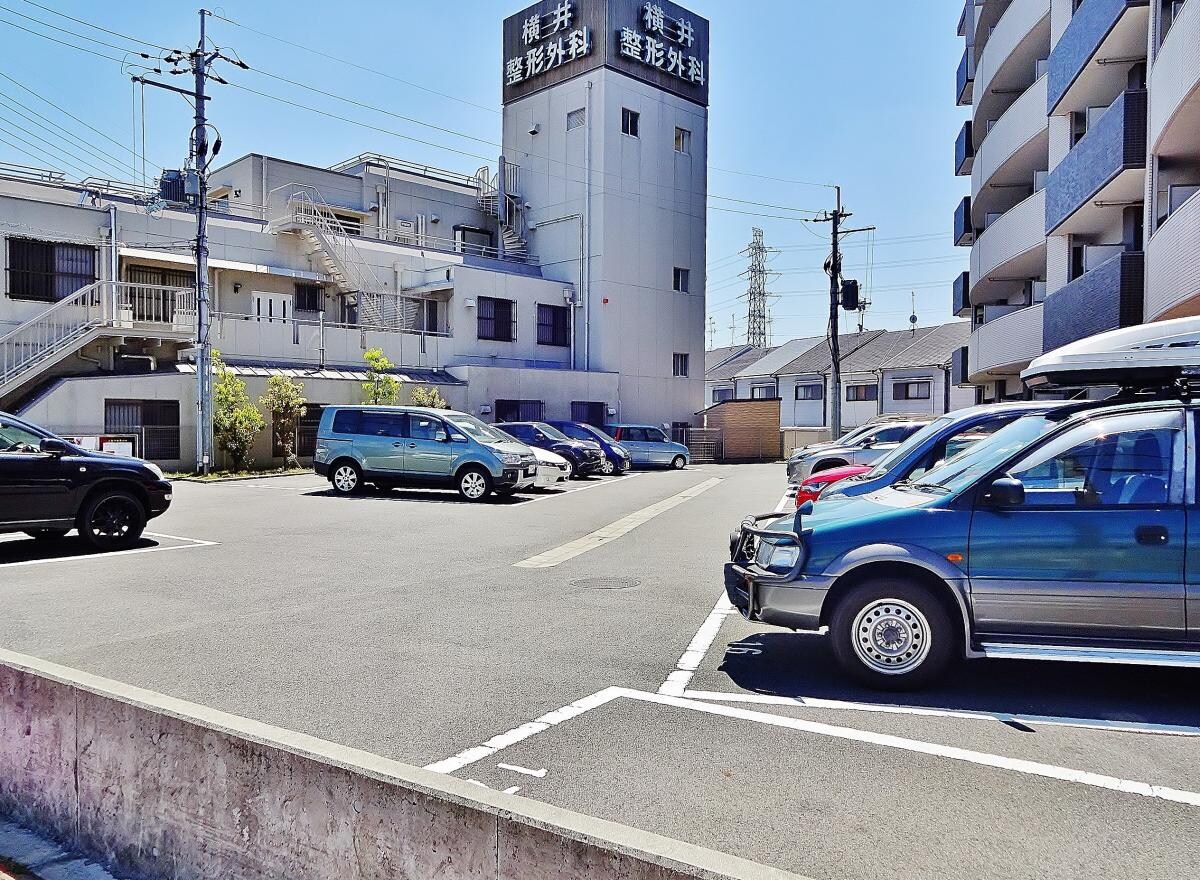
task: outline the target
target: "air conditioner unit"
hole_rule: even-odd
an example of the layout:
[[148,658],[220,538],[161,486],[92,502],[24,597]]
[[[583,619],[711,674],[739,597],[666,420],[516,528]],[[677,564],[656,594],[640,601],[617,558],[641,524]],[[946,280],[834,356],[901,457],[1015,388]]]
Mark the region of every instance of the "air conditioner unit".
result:
[[579,303],[576,293],[572,288],[563,288],[563,297],[565,302],[569,305],[577,306]]
[[395,224],[396,236],[398,242],[406,244],[418,244],[417,225],[415,221],[403,219],[398,219]]

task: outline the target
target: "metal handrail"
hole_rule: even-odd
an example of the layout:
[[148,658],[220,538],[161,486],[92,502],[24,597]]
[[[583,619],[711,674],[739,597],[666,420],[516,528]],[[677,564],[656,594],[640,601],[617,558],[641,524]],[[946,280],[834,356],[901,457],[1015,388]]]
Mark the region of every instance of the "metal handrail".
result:
[[412,327],[397,326],[393,325],[323,321],[316,319],[289,317],[264,317],[250,314],[234,312],[215,312],[213,318],[265,323],[321,327],[332,330],[342,329],[346,330],[397,333],[442,338],[451,338],[453,334],[450,330],[442,331],[433,331]]
[[317,189],[308,185],[301,185],[289,196],[289,212],[293,221],[319,229],[330,237],[333,255],[350,277],[351,283],[359,292],[374,292],[384,287],[373,269],[363,258],[344,227],[336,218],[333,206],[329,205]]

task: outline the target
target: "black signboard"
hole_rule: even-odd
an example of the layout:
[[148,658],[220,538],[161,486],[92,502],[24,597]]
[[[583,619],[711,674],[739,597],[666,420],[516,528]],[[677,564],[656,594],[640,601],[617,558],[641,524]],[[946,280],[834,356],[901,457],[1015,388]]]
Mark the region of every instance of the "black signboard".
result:
[[503,21],[503,100],[506,104],[604,65],[706,107],[708,103],[709,22],[668,0],[542,0]]

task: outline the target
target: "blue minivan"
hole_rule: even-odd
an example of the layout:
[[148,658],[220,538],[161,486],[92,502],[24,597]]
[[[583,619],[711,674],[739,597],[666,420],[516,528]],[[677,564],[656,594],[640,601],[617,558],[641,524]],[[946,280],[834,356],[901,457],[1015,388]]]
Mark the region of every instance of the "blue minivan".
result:
[[334,406],[325,408],[317,431],[314,470],[328,478],[336,494],[357,494],[367,483],[383,488],[418,485],[456,488],[464,499],[479,502],[491,494],[505,495],[534,486],[538,463],[531,449],[466,413],[417,407],[360,406]]
[[632,465],[632,459],[628,450],[606,433],[590,424],[572,421],[550,420],[546,422],[571,439],[596,442],[605,456],[600,464],[600,473],[607,475],[622,474],[629,470]]
[[640,467],[669,467],[673,469],[683,469],[690,461],[690,450],[684,445],[672,441],[662,428],[653,425],[635,424],[618,424],[606,426],[605,431],[630,453],[633,465]]

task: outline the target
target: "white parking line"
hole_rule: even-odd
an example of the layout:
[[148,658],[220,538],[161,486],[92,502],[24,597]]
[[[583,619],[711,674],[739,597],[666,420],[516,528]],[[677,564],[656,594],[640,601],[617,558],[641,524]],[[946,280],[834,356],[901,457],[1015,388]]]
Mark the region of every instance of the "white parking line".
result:
[[643,475],[642,473],[628,473],[620,476],[606,478],[602,481],[565,489],[550,493],[542,494],[536,497],[523,499],[520,506],[525,507],[535,503],[551,500],[580,492],[605,486],[618,484]]
[[536,770],[516,765],[512,765],[504,763],[498,763],[496,767],[503,769],[538,778],[543,778],[548,774],[546,768],[541,768]]
[[719,478],[710,478],[675,495],[628,515],[584,536],[514,564],[514,567],[537,569],[550,568],[618,539],[657,516],[699,495],[723,481]]
[[493,738],[482,745],[425,768],[436,772],[451,773],[544,731],[555,725],[622,697],[646,703],[683,709],[821,736],[927,755],[1000,770],[1079,784],[1200,807],[1200,793],[1097,773],[875,732],[781,716],[746,709],[663,694],[614,687],[606,689]]
[[[882,714],[889,714],[1020,723],[1033,726],[1058,726],[1130,733],[1200,737],[1200,727],[1161,723],[1010,713],[857,702],[811,697],[787,697],[770,695],[693,690],[689,689],[680,694],[685,698],[716,702],[742,703],[796,708],[843,710]],[[671,693],[660,689],[660,693]]]
[[217,542],[207,541],[155,533],[145,532],[144,537],[171,539],[188,543],[171,546],[155,546],[108,552],[95,552],[68,556],[16,561],[5,563],[0,561],[0,568],[7,568],[84,561],[102,560],[131,555],[217,546]]

